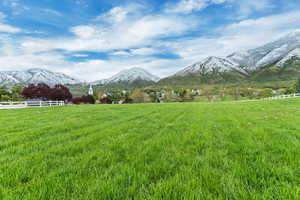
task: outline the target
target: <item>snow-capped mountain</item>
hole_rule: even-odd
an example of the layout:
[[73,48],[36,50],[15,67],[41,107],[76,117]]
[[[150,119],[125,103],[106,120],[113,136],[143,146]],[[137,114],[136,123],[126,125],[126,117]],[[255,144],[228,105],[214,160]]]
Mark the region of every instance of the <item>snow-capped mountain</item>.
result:
[[289,61],[294,58],[295,59],[299,59],[300,61],[300,47],[298,48],[297,48],[290,52],[278,62],[277,61],[276,66],[282,67],[283,66]]
[[290,58],[294,56],[299,56],[299,52],[300,44],[300,30],[297,30],[275,41],[254,49],[249,50],[244,52],[237,52],[230,55],[226,58],[228,59],[239,64],[239,65],[244,67],[248,71],[253,71],[259,68],[271,65],[278,63],[278,66],[282,65],[285,62]]
[[205,75],[206,74],[212,71],[219,72],[223,72],[227,70],[232,69],[238,66],[238,64],[232,61],[226,59],[215,57],[209,57],[199,62],[187,67],[180,71],[175,74],[174,76],[184,76],[189,74],[198,73]]
[[36,68],[26,70],[22,71],[4,71],[0,72],[0,84],[7,85],[25,84],[24,85],[30,84],[45,83],[49,85],[62,84],[77,84],[81,82],[81,81],[66,75],[62,73],[54,72],[48,70]]
[[96,81],[92,84],[99,84],[103,85],[107,84],[120,83],[124,82],[127,83],[132,83],[136,81],[156,82],[159,80],[159,79],[160,78],[152,74],[141,68],[130,68],[132,69],[127,69],[122,71],[108,79],[100,80],[101,81]]
[[282,67],[286,65],[292,59],[296,59],[300,60],[300,30],[297,30],[273,42],[269,43],[257,48],[246,51],[236,52],[231,54],[225,58],[209,57],[203,60],[185,68],[172,76],[171,77],[185,76],[189,74],[195,74],[204,75],[215,72],[219,73],[227,71],[236,71],[246,76],[250,76],[252,73],[256,72],[265,67],[270,66]]

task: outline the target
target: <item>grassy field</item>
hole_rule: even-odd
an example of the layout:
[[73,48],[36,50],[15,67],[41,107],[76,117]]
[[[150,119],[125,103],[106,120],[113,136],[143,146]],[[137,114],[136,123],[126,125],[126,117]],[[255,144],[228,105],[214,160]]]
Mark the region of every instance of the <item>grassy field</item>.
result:
[[200,103],[125,105],[94,105],[14,110],[0,110],[0,199],[22,200],[41,199],[85,199],[194,199],[213,200],[256,199],[277,200],[300,199],[300,100],[293,99],[262,102]]

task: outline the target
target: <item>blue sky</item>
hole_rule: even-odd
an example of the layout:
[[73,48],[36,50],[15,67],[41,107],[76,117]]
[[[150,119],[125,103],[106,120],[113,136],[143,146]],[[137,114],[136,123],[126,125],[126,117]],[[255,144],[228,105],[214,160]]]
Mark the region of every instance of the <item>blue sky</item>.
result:
[[208,56],[217,56],[224,57],[230,53],[256,47],[279,37],[285,34],[300,28],[300,9],[299,0],[193,0],[62,0],[58,1],[50,0],[1,0],[0,5],[0,70],[21,70],[36,67],[44,68],[65,73],[83,80],[96,80],[109,77],[121,70],[133,67],[141,67],[156,75],[163,77],[174,73],[187,65],[201,60]]

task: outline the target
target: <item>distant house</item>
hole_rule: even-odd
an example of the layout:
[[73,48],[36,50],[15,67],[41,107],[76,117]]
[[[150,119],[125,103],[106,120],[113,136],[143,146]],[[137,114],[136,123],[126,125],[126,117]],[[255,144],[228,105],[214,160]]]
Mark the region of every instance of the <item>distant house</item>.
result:
[[199,89],[192,89],[192,93],[197,96],[201,95],[201,90]]
[[104,93],[102,96],[102,98],[105,98],[111,96],[111,93]]

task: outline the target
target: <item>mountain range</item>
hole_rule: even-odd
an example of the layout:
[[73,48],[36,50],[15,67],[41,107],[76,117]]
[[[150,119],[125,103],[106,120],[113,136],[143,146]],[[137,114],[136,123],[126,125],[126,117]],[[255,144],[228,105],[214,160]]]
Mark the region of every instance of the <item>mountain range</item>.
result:
[[42,83],[45,83],[49,85],[61,84],[65,85],[66,84],[77,84],[81,82],[80,80],[71,77],[62,73],[54,72],[48,70],[37,68],[33,68],[31,69],[20,71],[0,71],[0,85],[18,85],[16,84],[23,85]]
[[[282,37],[277,40],[254,49],[245,51],[235,52],[223,58],[211,56],[191,65],[168,77],[162,79],[140,68],[133,68],[124,70],[113,76],[107,79],[91,82],[90,84],[108,87],[119,87],[123,86],[143,87],[155,84],[165,85],[172,84],[179,84],[184,85],[188,83],[208,83],[233,82],[247,80],[257,81],[272,80],[288,80],[300,77],[300,29]],[[23,71],[4,71],[0,72],[0,85],[12,85],[21,84],[26,85],[32,83],[38,83],[42,82],[50,85],[59,84],[82,84],[83,82],[64,74],[49,71],[49,70],[35,68]]]
[[159,80],[162,84],[187,81],[187,79],[196,79],[200,82],[215,82],[234,81],[245,80],[245,79],[257,81],[264,80],[286,80],[300,77],[300,30],[297,30],[275,41],[254,49],[251,49],[247,51],[235,52],[224,58],[214,57],[209,57],[201,61],[189,66],[169,77]]

